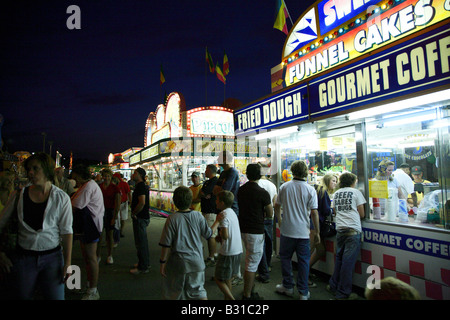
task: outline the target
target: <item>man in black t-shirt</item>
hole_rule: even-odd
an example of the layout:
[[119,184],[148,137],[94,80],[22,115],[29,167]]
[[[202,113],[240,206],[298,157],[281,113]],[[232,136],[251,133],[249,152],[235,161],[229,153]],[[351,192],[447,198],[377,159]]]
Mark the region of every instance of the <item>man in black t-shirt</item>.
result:
[[244,278],[244,285],[243,300],[256,300],[263,299],[255,292],[253,292],[253,286],[256,272],[264,250],[264,218],[272,218],[273,214],[272,202],[269,193],[257,184],[261,176],[261,166],[258,164],[248,164],[246,171],[247,177],[249,181],[240,187],[237,194],[240,213],[238,218],[243,242],[246,249],[246,258]]
[[136,183],[132,196],[131,209],[131,213],[133,225],[133,229],[135,244],[137,250],[138,262],[133,269],[129,270],[131,274],[148,273],[149,271],[149,252],[147,234],[147,228],[150,221],[149,208],[149,190],[145,183],[146,171],[142,168],[137,168],[134,172],[132,176],[133,181]]

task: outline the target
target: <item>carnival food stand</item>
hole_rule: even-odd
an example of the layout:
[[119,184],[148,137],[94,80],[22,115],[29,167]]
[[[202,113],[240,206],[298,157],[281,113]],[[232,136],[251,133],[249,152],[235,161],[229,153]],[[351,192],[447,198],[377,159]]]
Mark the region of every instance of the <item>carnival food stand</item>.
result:
[[[310,169],[309,183],[314,184],[327,172],[351,171],[358,176],[358,187],[367,198],[366,217],[362,222],[364,242],[354,271],[353,284],[364,288],[372,276],[383,277],[393,276],[416,287],[423,299],[450,300],[450,190],[449,115],[450,93],[450,7],[448,1],[406,0],[392,1],[341,1],[324,0],[315,2],[294,24],[284,45],[281,63],[271,69],[272,93],[235,111],[236,136],[244,135],[266,143],[272,150],[272,165],[276,170],[278,186],[290,178],[286,173],[295,159],[306,160]],[[374,179],[382,160],[390,160],[398,167],[403,163],[421,168],[425,179],[431,182],[423,185],[424,199],[417,208],[410,208],[406,219],[401,219],[398,210],[392,215],[373,216],[373,199],[390,198],[387,185]],[[334,268],[336,238],[324,239],[328,254],[313,267],[331,275]],[[372,274],[374,264],[381,273]]]
[[242,183],[246,182],[245,173],[246,166],[250,162],[265,161],[270,154],[264,146],[254,142],[250,143],[248,139],[244,138],[236,140],[234,134],[234,127],[233,110],[219,106],[200,107],[186,110],[184,99],[180,93],[174,92],[168,96],[167,104],[158,106],[155,113],[151,111],[146,123],[145,145],[143,149],[130,156],[130,168],[142,167],[146,170],[150,189],[150,210],[157,214],[166,216],[177,210],[172,200],[173,192],[178,186],[189,186],[193,183],[190,178],[194,171],[199,172],[203,182],[205,169],[208,164],[216,164],[220,151],[230,151],[235,155],[234,167],[239,171]]
[[120,153],[115,153],[117,154],[110,153],[108,157],[108,164],[110,168],[113,172],[117,172],[120,173],[125,181],[130,181],[132,172],[129,166],[129,156],[141,150],[141,147],[132,147]]

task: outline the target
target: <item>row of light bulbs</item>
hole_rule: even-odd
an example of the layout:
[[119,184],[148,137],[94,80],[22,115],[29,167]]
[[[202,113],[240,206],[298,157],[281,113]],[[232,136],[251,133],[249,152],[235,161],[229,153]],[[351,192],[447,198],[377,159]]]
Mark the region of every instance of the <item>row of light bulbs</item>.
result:
[[392,7],[394,3],[397,4],[406,0],[390,0],[384,3],[379,7],[375,8],[372,12],[367,13],[363,16],[350,23],[346,26],[342,27],[336,31],[329,34],[322,39],[317,41],[306,48],[298,52],[294,55],[283,61],[283,65],[286,65],[291,62],[319,47],[325,43],[330,41],[335,38],[341,35],[348,31],[354,27],[366,22],[370,17],[383,12]]

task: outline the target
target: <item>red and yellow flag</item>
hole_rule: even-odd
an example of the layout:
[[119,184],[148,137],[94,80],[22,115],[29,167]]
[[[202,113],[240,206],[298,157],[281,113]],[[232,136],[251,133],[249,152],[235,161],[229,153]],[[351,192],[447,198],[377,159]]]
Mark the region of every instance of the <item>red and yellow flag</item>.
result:
[[284,0],[277,0],[276,19],[273,27],[283,32],[288,36],[288,32],[286,20],[289,16]]
[[217,78],[225,84],[226,84],[226,79],[219,66],[218,61],[215,68],[216,73],[217,77]]
[[225,52],[224,51],[223,66],[223,72],[224,76],[227,76],[229,72],[229,63],[228,58]]
[[215,71],[215,70],[212,58],[206,47],[206,62],[207,62],[211,73],[214,73]]

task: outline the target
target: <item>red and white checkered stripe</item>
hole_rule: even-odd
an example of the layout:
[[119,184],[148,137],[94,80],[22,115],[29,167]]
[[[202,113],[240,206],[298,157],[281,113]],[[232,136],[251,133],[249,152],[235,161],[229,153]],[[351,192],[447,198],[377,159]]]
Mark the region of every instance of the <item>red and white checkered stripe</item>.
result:
[[[362,288],[366,288],[367,278],[373,274],[367,272],[367,268],[371,265],[376,265],[380,267],[381,274],[381,278],[392,276],[401,280],[413,286],[419,293],[424,300],[432,299],[435,300],[450,300],[450,260],[425,255],[389,247],[378,244],[363,242],[360,255],[355,266],[353,280],[353,284]],[[334,269],[336,238],[325,239],[326,254],[313,268],[328,274],[331,275]],[[403,232],[415,229],[407,229],[388,225],[370,223],[370,229],[378,228],[384,231],[387,229],[394,228],[393,232]],[[279,246],[279,229],[277,229],[277,249]],[[426,236],[430,237],[435,234],[432,231]],[[427,231],[419,231],[420,234]]]

